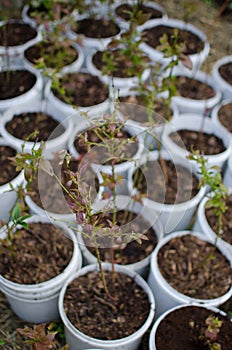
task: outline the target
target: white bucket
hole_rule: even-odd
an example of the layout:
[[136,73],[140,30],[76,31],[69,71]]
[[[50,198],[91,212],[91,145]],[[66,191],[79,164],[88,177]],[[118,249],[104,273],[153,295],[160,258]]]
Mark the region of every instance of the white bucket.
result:
[[[115,265],[115,270],[130,276],[140,287],[144,289],[147,294],[150,305],[150,311],[149,315],[147,319],[140,329],[139,329],[134,333],[127,337],[121,339],[111,340],[102,340],[90,337],[76,329],[69,320],[65,312],[63,303],[66,290],[69,284],[75,279],[87,273],[98,269],[98,264],[93,264],[87,266],[83,268],[77,273],[70,277],[63,287],[60,293],[59,302],[59,312],[63,323],[64,323],[66,339],[67,344],[69,344],[71,350],[82,350],[87,349],[91,347],[96,346],[104,350],[112,349],[117,350],[137,350],[140,343],[143,335],[148,329],[152,322],[155,312],[155,302],[154,297],[148,285],[142,277],[133,271],[119,265]],[[102,263],[104,270],[111,270],[111,264]]]

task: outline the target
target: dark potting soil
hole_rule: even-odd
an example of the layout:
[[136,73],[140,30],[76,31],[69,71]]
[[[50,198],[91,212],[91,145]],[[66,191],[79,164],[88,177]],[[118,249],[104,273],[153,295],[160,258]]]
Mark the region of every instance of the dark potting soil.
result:
[[[78,135],[74,142],[74,145],[79,154],[85,154],[89,152],[89,156],[91,161],[95,163],[101,164],[108,165],[112,163],[112,161],[118,164],[124,162],[129,159],[135,155],[138,148],[138,142],[135,137],[133,137],[120,126],[117,126],[113,133],[108,127],[103,124],[101,128],[92,128],[85,131]],[[110,136],[114,134],[113,138]]]
[[125,21],[129,21],[131,16],[130,15],[131,12],[133,11],[134,16],[137,17],[135,16],[139,13],[137,12],[141,12],[142,14],[147,16],[147,19],[153,19],[160,18],[163,16],[162,12],[148,5],[144,4],[139,4],[135,7],[125,3],[126,4],[119,5],[116,9],[115,11],[117,15],[124,19]]
[[182,129],[184,130],[178,130],[178,132],[171,133],[170,136],[173,141],[178,145],[181,147],[185,147],[189,152],[191,152],[193,148],[194,150],[198,150],[203,154],[208,155],[212,155],[219,154],[225,151],[226,149],[223,143],[223,140],[217,137],[216,135],[212,134],[202,133],[198,131],[188,130]]
[[[66,193],[61,188],[55,177],[51,176],[46,172],[42,170],[40,170],[33,180],[30,186],[29,190],[31,199],[41,208],[43,208],[47,211],[54,213],[61,214],[68,214],[72,213],[68,204],[68,197]],[[99,183],[98,179],[94,174],[90,166],[85,168],[84,174],[82,174],[82,181],[88,184],[88,189],[90,197],[94,200],[99,190]],[[65,187],[67,187],[67,182],[69,179],[67,177],[65,164],[59,166],[56,161],[52,162],[51,163],[54,171],[62,182]],[[78,169],[80,162],[77,160],[71,160],[69,166],[70,170],[74,173],[78,171]]]
[[[145,102],[142,96],[138,95],[132,95],[130,96],[123,96],[119,97],[119,108],[121,112],[126,119],[130,119],[142,124],[147,124],[151,125],[151,123],[155,125],[163,123],[165,119],[171,120],[172,115],[172,110],[167,111],[167,108],[164,103],[161,99],[157,100],[153,113],[151,110],[147,111]],[[167,112],[167,117],[166,115]]]
[[36,76],[32,73],[26,70],[18,70],[14,71],[4,71],[0,72],[0,100],[4,100],[16,97],[21,95],[27,92],[28,91],[35,85],[36,81]]
[[217,298],[223,295],[231,288],[232,278],[232,269],[229,262],[215,247],[215,246],[192,235],[189,234],[184,236],[173,238],[162,247],[158,254],[158,264],[160,271],[164,278],[173,288],[182,293],[193,298],[206,299],[212,299]]
[[[232,245],[232,233],[231,228],[232,230],[232,224],[231,220],[232,216],[232,195],[229,195],[227,199],[226,204],[227,208],[226,212],[222,215],[222,221],[223,225],[222,228],[222,232],[220,235],[221,238],[227,242]],[[209,224],[213,231],[217,234],[218,232],[218,218],[215,214],[213,209],[211,208],[206,208],[205,211],[206,217]]]
[[230,63],[227,63],[219,67],[219,72],[224,80],[229,84],[232,85],[232,62],[228,62]]
[[39,60],[42,56],[44,64],[48,67],[58,70],[74,62],[78,57],[78,52],[70,45],[65,45],[67,44],[62,45],[62,43],[58,44],[58,43],[54,44],[53,42],[40,42],[28,48],[24,53],[26,58],[33,64],[37,64]]
[[14,157],[16,154],[16,150],[9,146],[1,145],[0,146],[0,170],[1,168],[0,177],[0,186],[1,186],[9,182],[15,178],[19,173],[20,172],[16,171],[16,167],[13,165],[9,159],[9,157]]
[[115,273],[113,279],[111,272],[105,272],[106,279],[108,288],[111,294],[115,299],[111,299],[106,295],[99,272],[89,272],[87,275],[79,277],[70,284],[66,291],[64,301],[64,306],[67,316],[73,325],[80,331],[94,338],[105,340],[121,339],[133,333],[143,325],[149,315],[150,305],[146,293],[129,277],[124,274]]
[[0,27],[0,45],[5,47],[21,45],[34,38],[37,36],[37,31],[28,24],[27,23],[15,22],[8,22]]
[[209,342],[207,346],[207,340],[210,341],[210,336],[206,337],[208,326],[206,323],[210,316],[222,321],[222,326],[220,327],[215,340],[211,339],[211,345],[212,347],[214,342],[220,344],[220,349],[230,350],[232,342],[232,324],[228,316],[223,316],[218,313],[211,311],[201,307],[193,306],[189,306],[187,307],[183,307],[174,311],[169,314],[162,320],[157,329],[155,341],[156,347],[157,350],[178,350],[182,349],[191,350],[205,350],[210,349]]
[[76,24],[72,26],[72,30],[76,32],[78,34],[82,34],[90,38],[108,38],[116,35],[119,33],[120,29],[117,24],[112,21],[113,20],[108,20],[105,18],[95,19],[97,18],[87,18],[76,22]]
[[178,92],[182,97],[197,100],[206,100],[211,98],[215,96],[215,92],[213,88],[209,85],[198,80],[191,78],[183,76],[176,76],[175,79],[175,84]]
[[71,259],[73,250],[73,244],[63,231],[52,224],[44,223],[30,223],[27,229],[22,228],[15,232],[13,240],[13,255],[8,247],[7,250],[7,243],[3,244],[3,248],[0,253],[1,257],[1,275],[14,282],[25,284],[35,284],[49,280],[62,272],[66,267]]
[[[63,126],[59,123],[50,115],[46,113],[40,112],[24,112],[26,113],[21,113],[14,116],[10,121],[6,123],[5,127],[9,133],[19,139],[24,140],[28,140],[30,134],[30,141],[37,141],[37,142],[50,140],[55,138],[61,135],[65,130]],[[38,134],[32,134],[37,130]]]
[[60,80],[60,86],[64,89],[65,93],[65,97],[58,92],[57,90],[53,89],[52,90],[56,97],[63,101],[63,102],[71,104],[75,106],[88,107],[99,104],[105,101],[109,96],[109,91],[108,86],[101,82],[99,78],[88,73],[83,73],[79,72],[77,73],[68,73],[63,76]]
[[[160,44],[160,39],[166,32],[168,41],[172,46],[174,40],[173,36],[174,32],[174,28],[164,25],[160,25],[153,28],[147,29],[145,29],[142,33],[142,37],[144,42],[145,42],[150,46],[156,49]],[[201,52],[203,50],[204,44],[202,40],[196,35],[189,31],[188,30],[178,29],[178,36],[177,43],[180,44],[184,44],[183,47],[183,54],[189,55]]]
[[[119,231],[122,226],[123,234],[121,238],[122,241],[121,244],[117,244],[113,250],[114,254],[114,259],[115,263],[123,265],[130,264],[140,261],[144,259],[151,254],[155,247],[157,243],[157,238],[156,233],[151,226],[142,216],[129,211],[121,210],[116,213],[116,224],[119,228],[118,237],[120,237]],[[99,246],[100,256],[102,261],[107,262],[111,262],[111,250],[106,248],[101,248],[101,237],[97,242]],[[92,254],[96,255],[95,249],[92,245],[88,245],[88,241],[83,234],[83,238]],[[107,217],[113,223],[113,213],[104,213],[104,219],[107,220]],[[111,246],[113,244],[110,244],[111,237],[109,237],[107,246]],[[142,234],[146,236],[147,239],[141,239],[140,237]],[[106,238],[104,238],[104,244],[106,244]],[[140,241],[136,241],[136,238],[140,238]],[[128,241],[128,244],[123,243]]]
[[[118,78],[130,78],[135,76],[135,73],[138,75],[144,71],[144,67],[141,63],[140,68],[137,64],[137,72],[135,72],[134,63],[129,59],[126,59],[124,54],[122,50],[118,49],[113,49],[115,50],[105,51],[98,51],[94,54],[92,59],[94,64],[98,70],[100,70],[105,75],[104,71],[107,67],[107,63],[104,60],[104,54],[106,53],[110,59],[112,54],[113,57],[113,61],[114,67],[111,68],[111,72],[110,73],[113,77]],[[149,59],[145,58],[143,59],[149,61],[147,60]],[[109,75],[108,71],[107,70],[107,75]]]
[[138,189],[141,194],[144,195],[150,199],[160,203],[169,204],[173,204],[182,203],[187,201],[192,198],[198,193],[199,189],[199,182],[196,177],[192,174],[185,168],[168,160],[162,160],[162,167],[160,162],[156,161],[148,161],[144,166],[140,166],[135,172],[133,176],[133,183],[135,188]]
[[232,134],[232,102],[231,102],[222,106],[218,111],[218,117],[223,126],[226,127]]

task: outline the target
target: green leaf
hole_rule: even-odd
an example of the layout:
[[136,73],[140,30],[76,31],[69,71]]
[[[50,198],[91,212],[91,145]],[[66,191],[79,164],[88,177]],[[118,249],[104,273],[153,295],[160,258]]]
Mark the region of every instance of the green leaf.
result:
[[28,223],[23,221],[21,222],[19,219],[18,224],[19,224],[25,228],[28,228]]
[[17,203],[13,209],[12,212],[12,216],[14,220],[17,220],[19,218],[20,214],[20,207],[18,203]]
[[24,221],[32,216],[29,214],[28,214],[23,216],[22,215],[21,220]]

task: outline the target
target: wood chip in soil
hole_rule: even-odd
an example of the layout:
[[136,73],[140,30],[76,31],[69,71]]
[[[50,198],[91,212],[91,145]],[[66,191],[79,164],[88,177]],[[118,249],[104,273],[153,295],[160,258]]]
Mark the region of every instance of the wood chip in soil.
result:
[[112,274],[109,272],[105,272],[106,281],[111,294],[116,300],[109,299],[104,290],[102,281],[99,272],[89,272],[87,275],[81,276],[74,280],[67,288],[64,299],[64,308],[71,323],[80,331],[94,338],[105,340],[121,339],[130,335],[140,328],[144,323],[149,315],[150,307],[146,293],[129,277],[124,274],[119,274],[115,272],[114,277],[114,283],[112,280]]
[[215,246],[192,235],[188,234],[181,237],[173,238],[162,247],[158,254],[158,265],[161,273],[166,281],[176,290],[192,298],[205,299],[203,300],[217,298],[225,294],[231,288],[232,278],[232,270],[229,262],[215,247]]
[[44,223],[38,222],[40,223],[30,223],[28,229],[21,228],[15,232],[13,240],[13,255],[10,251],[5,241],[1,241],[1,249],[0,256],[2,261],[0,272],[5,278],[17,283],[26,284],[37,284],[48,280],[60,274],[67,266],[71,259],[73,251],[73,243],[62,230],[52,224]]

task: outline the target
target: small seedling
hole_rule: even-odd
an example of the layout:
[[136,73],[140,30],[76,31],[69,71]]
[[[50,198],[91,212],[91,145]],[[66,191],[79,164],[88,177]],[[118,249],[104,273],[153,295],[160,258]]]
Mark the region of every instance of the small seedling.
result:
[[217,341],[219,332],[220,332],[223,322],[222,320],[219,320],[219,318],[213,315],[209,315],[206,319],[205,322],[205,326],[201,328],[199,328],[198,324],[193,321],[189,321],[189,326],[193,329],[199,329],[200,334],[197,338],[197,342],[198,341],[205,346],[210,350],[222,350],[221,346]]
[[221,345],[215,341],[217,341],[217,338],[223,323],[223,321],[219,320],[218,317],[216,317],[212,315],[210,315],[206,320],[205,322],[207,326],[207,328],[205,332],[205,337],[208,345],[211,350],[221,350]]
[[[135,142],[134,137],[126,138],[120,138],[123,136],[122,129],[124,126],[123,122],[113,119],[107,118],[106,120],[95,122],[94,128],[89,128],[90,135],[94,136],[93,139],[89,139],[89,134],[84,132],[82,145],[89,153],[81,159],[78,170],[74,173],[70,168],[71,155],[67,152],[62,152],[62,161],[65,167],[65,185],[52,170],[48,160],[43,160],[39,163],[42,169],[55,178],[61,188],[68,197],[67,201],[71,209],[75,214],[77,223],[82,234],[90,243],[95,249],[100,272],[105,291],[108,297],[113,301],[113,298],[108,289],[101,261],[99,249],[101,245],[102,240],[107,240],[112,250],[117,247],[121,246],[133,239],[141,240],[147,238],[142,234],[136,234],[132,232],[123,232],[117,224],[117,210],[116,200],[117,198],[116,185],[121,178],[115,170],[116,163],[131,160],[131,156],[127,156],[124,147],[131,142]],[[107,186],[111,191],[111,198],[103,208],[93,211],[93,209],[90,186],[86,183],[85,176],[86,167],[96,160],[97,155],[102,155],[102,149],[104,157],[104,163],[111,167],[111,174],[103,175],[103,181],[101,185]],[[130,222],[130,213],[126,211],[125,218],[125,222]],[[114,261],[112,252],[112,273],[114,270]],[[110,218],[106,215],[109,211],[113,214]],[[91,157],[92,147],[94,152],[94,158]]]
[[[126,64],[126,71],[127,77],[136,77],[140,80],[142,79],[142,75],[145,69],[147,69],[150,65],[150,60],[146,54],[140,49],[140,45],[142,41],[137,30],[137,25],[141,25],[145,20],[144,16],[140,10],[136,15],[132,11],[130,14],[131,18],[130,22],[130,26],[128,30],[121,34],[121,38],[117,39],[116,38],[112,39],[108,46],[108,50],[104,51],[103,56],[103,61],[105,64],[102,73],[114,77],[115,72]],[[117,50],[118,54],[116,56],[113,52]]]
[[[17,331],[19,334],[29,339],[28,340],[24,340],[25,344],[31,344],[31,349],[34,350],[44,350],[53,349],[57,342],[56,341],[55,337],[58,331],[54,329],[55,324],[51,323],[50,325],[46,326],[46,324],[43,324],[35,325],[32,327],[26,327],[22,329],[18,328]],[[68,350],[70,346],[66,345],[59,349],[62,350]]]
[[193,152],[187,156],[188,159],[195,161],[199,168],[198,172],[201,176],[199,185],[200,187],[205,186],[209,186],[211,194],[209,200],[207,201],[206,208],[213,208],[214,214],[218,218],[218,222],[217,239],[223,232],[223,228],[222,230],[223,224],[222,220],[223,214],[227,211],[226,201],[228,197],[228,191],[227,187],[223,184],[220,169],[219,167],[213,166],[210,167],[207,165],[208,161],[198,150]]
[[[32,148],[31,153],[24,152],[25,146],[25,142],[22,146],[22,153],[17,152],[16,156],[8,159],[15,165],[17,171],[24,171],[24,176],[26,181],[21,185],[15,188],[11,185],[11,191],[14,191],[16,194],[16,199],[10,211],[8,221],[3,223],[6,227],[6,239],[1,239],[1,250],[8,249],[14,255],[13,239],[15,231],[18,225],[28,229],[27,219],[31,216],[29,215],[26,209],[27,207],[25,202],[25,198],[28,192],[29,187],[35,176],[37,172],[39,167],[39,163],[42,158],[44,146],[43,141],[38,149],[35,142]],[[32,134],[27,138],[27,142],[32,135]]]

